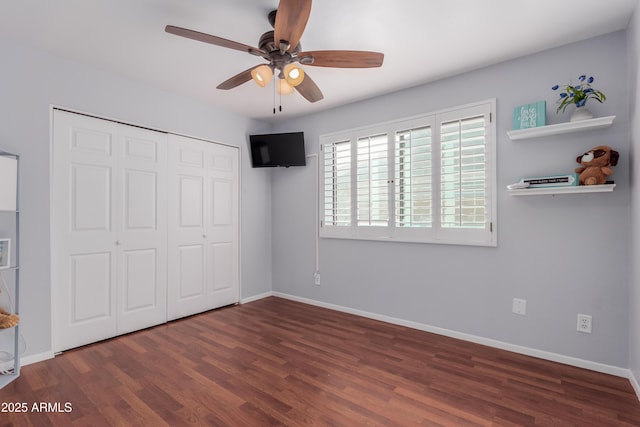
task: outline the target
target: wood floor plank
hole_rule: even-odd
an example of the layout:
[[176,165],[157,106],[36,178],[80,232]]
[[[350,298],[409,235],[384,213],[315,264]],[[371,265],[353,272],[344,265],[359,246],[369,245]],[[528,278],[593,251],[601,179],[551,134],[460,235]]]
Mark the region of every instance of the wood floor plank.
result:
[[[0,402],[25,402],[30,406],[26,413],[7,412],[0,414],[0,427],[9,426],[356,426],[574,426],[579,427],[640,426],[640,403],[628,380],[403,327],[270,296],[248,304],[216,310],[69,351],[50,360],[23,367],[20,378],[0,391]],[[32,404],[50,404],[48,411],[31,410]],[[57,410],[70,403],[72,411]]]

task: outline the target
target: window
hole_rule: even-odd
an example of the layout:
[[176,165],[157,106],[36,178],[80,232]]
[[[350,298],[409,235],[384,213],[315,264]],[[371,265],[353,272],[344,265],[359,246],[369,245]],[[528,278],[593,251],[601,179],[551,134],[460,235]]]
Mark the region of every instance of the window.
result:
[[494,227],[496,210],[495,191],[495,123],[491,121],[495,108],[495,99],[484,102],[432,114],[370,127],[320,136],[322,163],[321,237],[334,237],[495,246],[496,240]]

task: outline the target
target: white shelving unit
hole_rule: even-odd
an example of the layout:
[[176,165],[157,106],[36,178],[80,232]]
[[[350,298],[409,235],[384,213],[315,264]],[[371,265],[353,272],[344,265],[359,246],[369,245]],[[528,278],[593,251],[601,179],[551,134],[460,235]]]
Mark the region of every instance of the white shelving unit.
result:
[[514,190],[507,189],[509,194],[515,196],[524,196],[547,195],[577,194],[588,193],[593,193],[612,192],[617,184],[605,184],[603,185],[575,186],[557,187],[535,188],[516,189]]
[[[18,179],[19,157],[18,155],[0,150],[0,157],[15,159],[15,189],[10,189],[4,188],[7,192],[2,193],[3,199],[0,208],[0,212],[3,221],[12,222],[15,228],[13,231],[13,249],[12,264],[7,268],[0,270],[0,275],[14,274],[13,282],[14,286],[12,298],[14,303],[14,310],[17,315],[19,311],[19,281],[20,277],[19,264],[19,251],[20,223],[18,201]],[[3,368],[9,372],[4,374],[0,373],[0,389],[18,378],[20,374],[20,323],[12,328],[0,329],[0,334],[13,334],[13,366],[9,369],[3,364]],[[15,206],[7,206],[12,204],[5,199],[15,197]],[[10,186],[13,184],[5,182],[0,185]],[[7,311],[11,307],[2,307]],[[7,216],[15,216],[12,220]]]
[[[544,126],[508,131],[507,134],[511,141],[537,138],[606,128],[611,126],[616,116],[608,116],[590,119]],[[574,194],[593,193],[612,192],[616,185],[614,184],[606,184],[602,185],[580,186],[554,187],[517,189],[511,190],[507,188],[508,194],[516,196],[551,195]]]
[[616,116],[608,116],[584,120],[557,124],[516,130],[512,130],[507,132],[508,137],[513,141],[517,140],[528,139],[550,136],[605,128],[611,126]]

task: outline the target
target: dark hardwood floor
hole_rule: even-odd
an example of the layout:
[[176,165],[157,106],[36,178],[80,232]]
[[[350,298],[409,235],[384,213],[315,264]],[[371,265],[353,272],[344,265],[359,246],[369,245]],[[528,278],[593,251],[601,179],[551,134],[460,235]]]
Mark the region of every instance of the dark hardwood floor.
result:
[[[231,426],[311,425],[326,426],[384,425],[389,426],[640,426],[640,404],[628,380],[312,306],[273,297],[240,306],[224,308],[63,353],[53,359],[23,367],[20,379],[0,391],[0,426],[182,426],[186,425]],[[27,403],[26,413],[15,413],[20,403]]]

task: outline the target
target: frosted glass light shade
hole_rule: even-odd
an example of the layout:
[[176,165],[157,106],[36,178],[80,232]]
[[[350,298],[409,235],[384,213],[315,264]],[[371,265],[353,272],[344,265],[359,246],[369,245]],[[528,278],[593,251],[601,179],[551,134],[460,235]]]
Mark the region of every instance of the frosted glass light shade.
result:
[[292,63],[285,66],[284,71],[285,78],[288,84],[294,87],[299,85],[303,81],[304,77],[304,73],[303,69],[296,64]]
[[251,74],[252,78],[259,86],[264,87],[270,82],[273,76],[273,73],[270,67],[266,65],[262,65],[252,69]]
[[287,80],[279,78],[278,80],[277,78],[277,90],[279,94],[284,95],[288,95],[294,92],[294,88],[285,81]]

